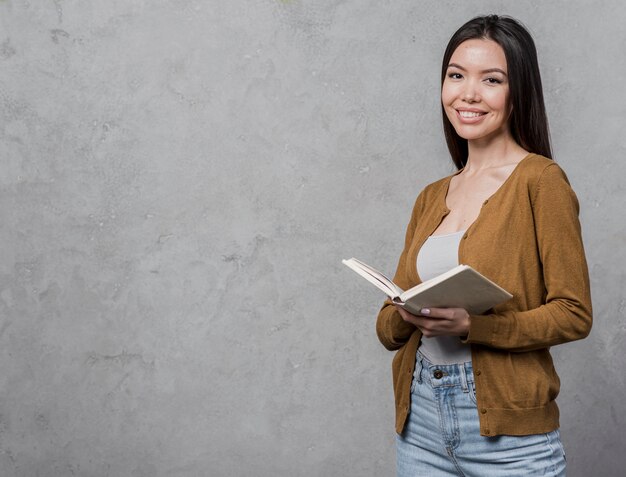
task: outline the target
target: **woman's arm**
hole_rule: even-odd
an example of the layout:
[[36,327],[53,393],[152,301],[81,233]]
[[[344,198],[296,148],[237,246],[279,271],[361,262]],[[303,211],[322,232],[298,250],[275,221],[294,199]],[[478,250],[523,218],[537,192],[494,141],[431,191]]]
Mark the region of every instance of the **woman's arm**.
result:
[[542,173],[532,200],[533,216],[546,293],[543,305],[527,311],[510,311],[485,315],[474,315],[470,317],[469,332],[464,342],[515,351],[525,351],[543,348],[584,338],[589,334],[592,324],[592,311],[589,280],[578,215],[579,210],[578,201],[563,172],[556,164],[550,164]]
[[376,326],[376,331],[380,341],[387,350],[395,350],[400,348],[408,341],[412,334],[416,331],[416,327],[412,324],[404,320],[395,307],[388,299],[378,314]]

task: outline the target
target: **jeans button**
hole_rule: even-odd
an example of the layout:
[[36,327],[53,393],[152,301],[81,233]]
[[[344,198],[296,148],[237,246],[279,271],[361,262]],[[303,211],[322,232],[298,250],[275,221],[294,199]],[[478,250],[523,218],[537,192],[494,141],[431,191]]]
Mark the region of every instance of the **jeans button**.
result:
[[440,370],[438,369],[433,372],[434,379],[440,379],[442,378],[444,373]]

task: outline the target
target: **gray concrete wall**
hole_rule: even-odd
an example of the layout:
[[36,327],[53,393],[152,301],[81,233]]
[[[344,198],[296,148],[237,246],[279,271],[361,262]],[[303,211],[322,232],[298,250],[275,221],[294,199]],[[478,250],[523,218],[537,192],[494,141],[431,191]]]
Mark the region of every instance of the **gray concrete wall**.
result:
[[596,322],[590,339],[553,349],[562,380],[562,429],[572,477],[625,475],[626,449],[624,442],[626,376],[624,159],[626,7],[622,1],[368,1],[358,0],[154,1],[2,0],[0,12],[0,476],[158,477],[163,476],[383,476],[395,473],[390,355],[376,340],[373,322],[382,298],[339,263],[354,255],[393,273],[413,200],[423,185],[452,171],[441,134],[438,98],[439,64],[446,42],[455,29],[475,14],[497,12],[515,15],[529,26],[538,44],[556,154],[579,195],[593,287]]

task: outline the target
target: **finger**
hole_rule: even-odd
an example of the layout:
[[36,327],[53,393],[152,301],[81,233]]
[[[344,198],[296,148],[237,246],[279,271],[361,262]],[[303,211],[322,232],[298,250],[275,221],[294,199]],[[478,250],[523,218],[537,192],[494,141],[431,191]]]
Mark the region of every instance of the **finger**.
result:
[[418,316],[409,312],[405,309],[399,305],[395,304],[396,308],[400,314],[404,317],[413,316]]
[[433,318],[453,320],[460,309],[456,308],[436,308],[424,308],[421,310],[421,314],[428,317]]
[[423,316],[434,319],[450,319],[452,315],[449,309],[441,308],[422,308],[420,311],[420,315]]
[[419,320],[420,316],[414,315],[400,307],[396,307],[402,319],[407,322],[419,327],[418,322],[419,324],[418,318]]

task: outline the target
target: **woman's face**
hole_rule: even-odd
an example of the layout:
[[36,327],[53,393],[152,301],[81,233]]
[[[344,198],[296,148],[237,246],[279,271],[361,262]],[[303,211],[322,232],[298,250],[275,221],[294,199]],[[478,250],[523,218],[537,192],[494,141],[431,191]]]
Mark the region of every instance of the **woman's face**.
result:
[[459,136],[470,141],[483,140],[489,141],[509,134],[508,121],[511,110],[509,100],[509,88],[506,58],[503,50],[495,41],[484,39],[472,39],[461,43],[451,56],[442,88],[442,103],[447,116]]

